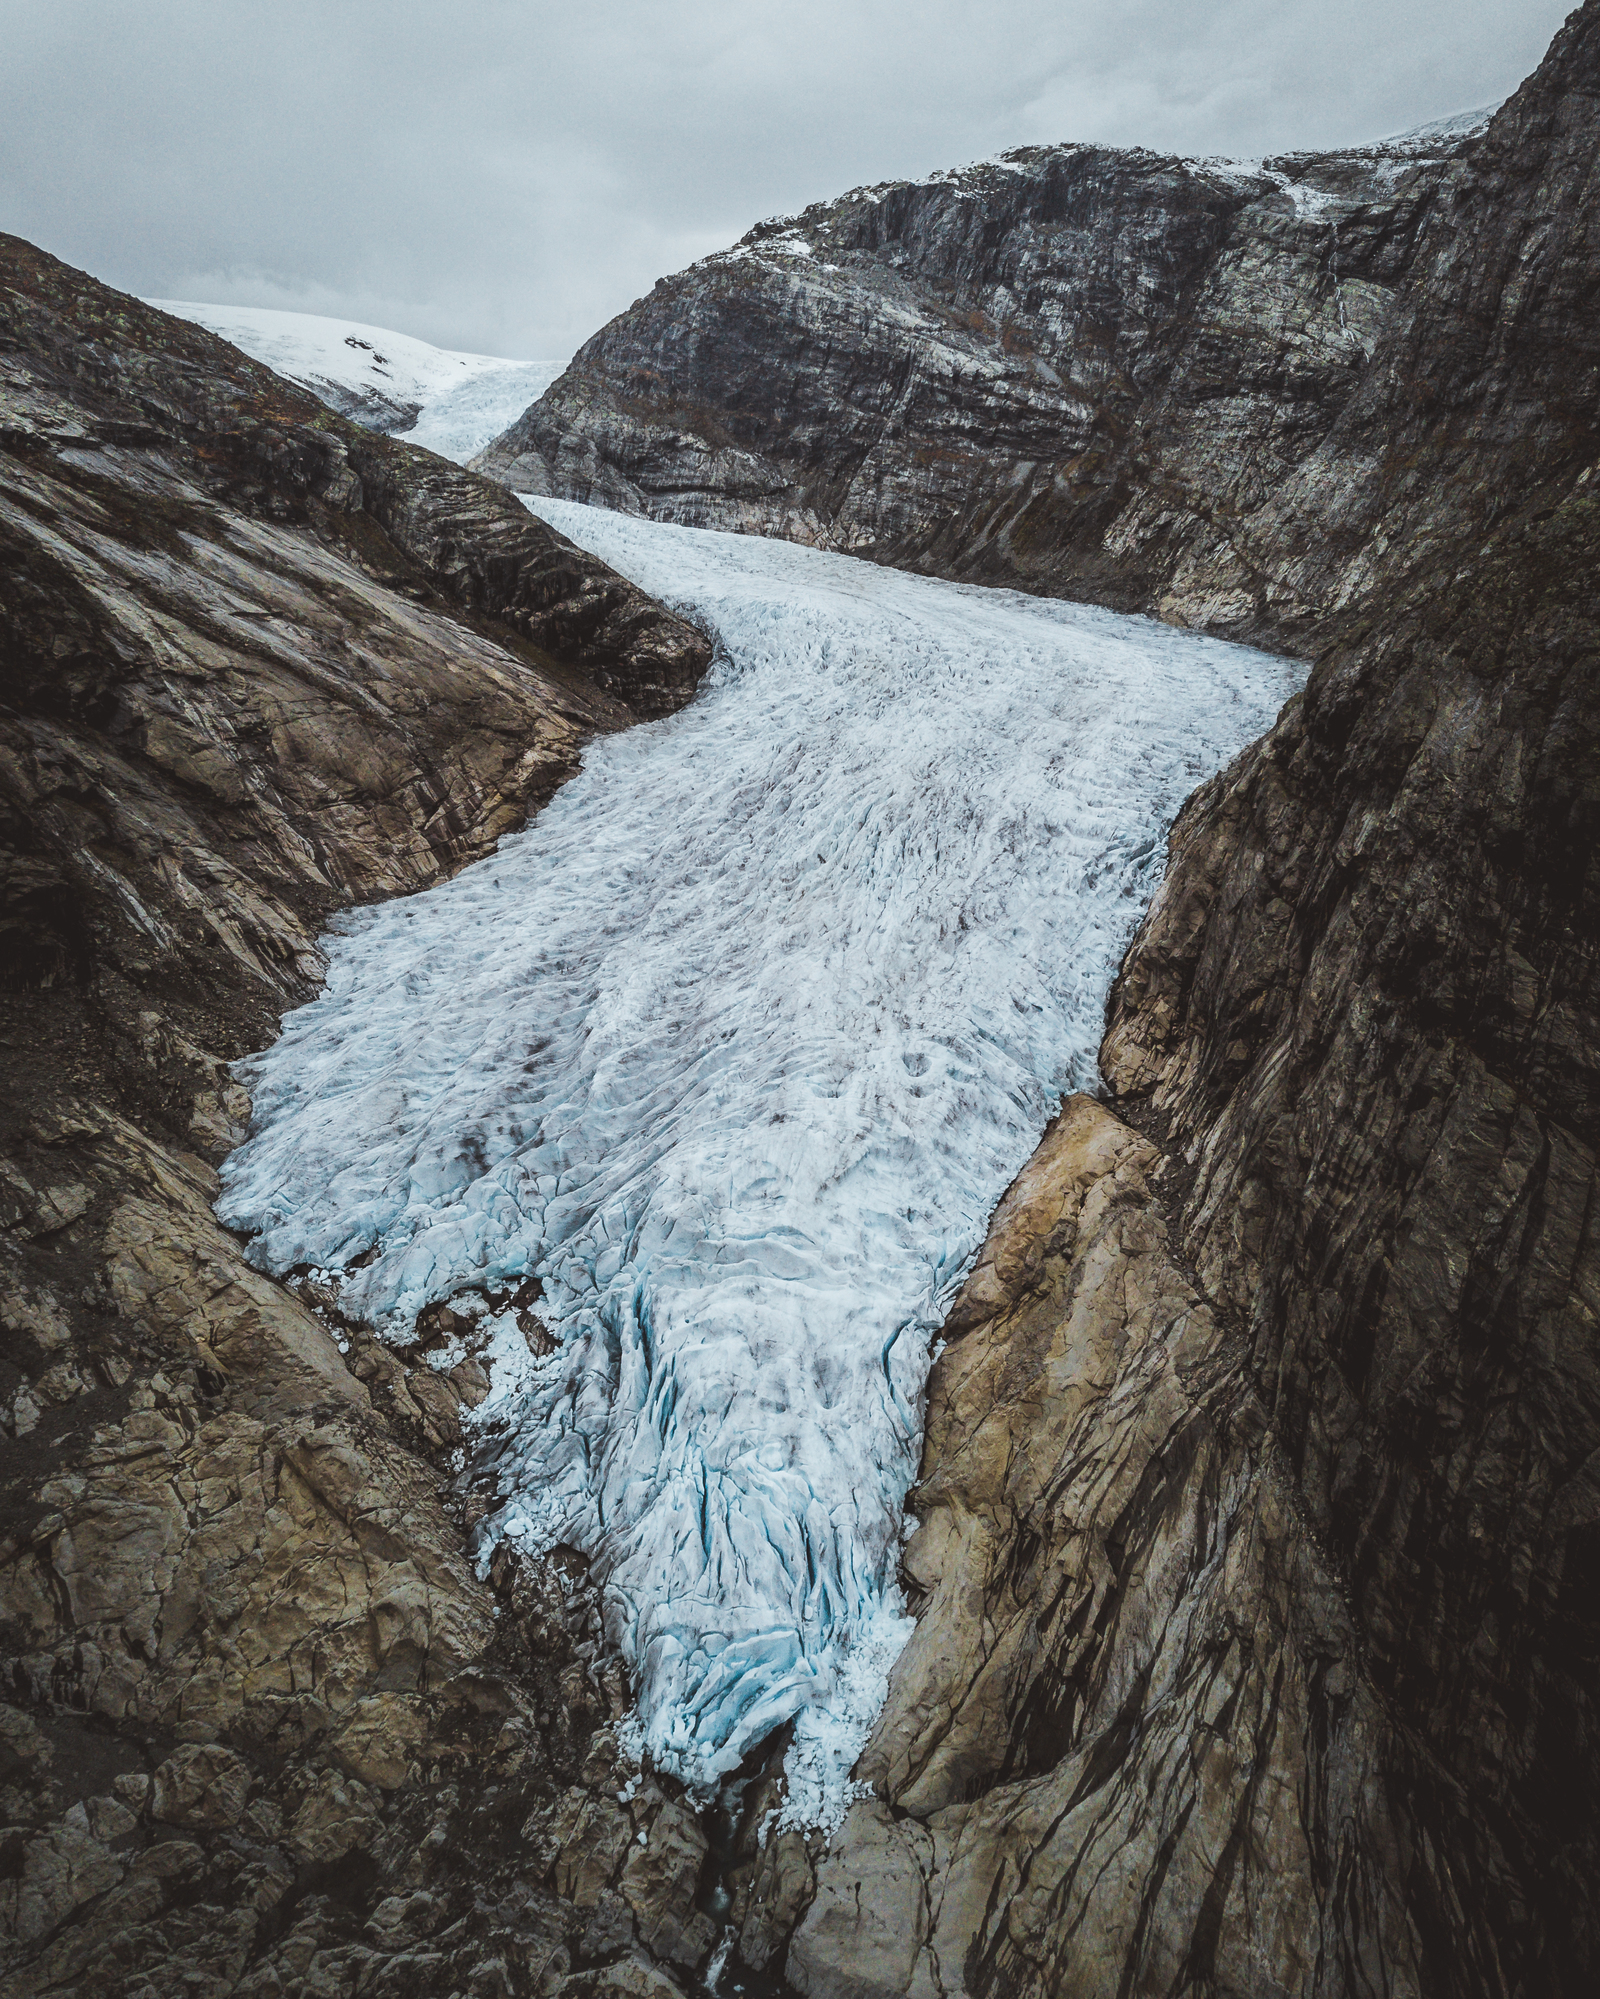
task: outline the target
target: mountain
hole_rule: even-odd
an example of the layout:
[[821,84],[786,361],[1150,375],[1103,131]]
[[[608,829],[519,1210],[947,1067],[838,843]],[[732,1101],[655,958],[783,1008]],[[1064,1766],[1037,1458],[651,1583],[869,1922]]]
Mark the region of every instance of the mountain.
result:
[[1362,541],[1322,536],[1330,487],[1362,476],[1330,440],[1400,321],[1413,268],[1448,222],[1484,117],[1471,117],[1364,150],[1243,162],[1187,161],[1089,146],[1034,147],[924,181],[867,188],[753,230],[735,247],[667,280],[590,340],[547,393],[474,463],[508,485],[695,524],[780,534],[944,575],[1072,594],[1294,649],[1359,583]]
[[152,307],[207,329],[366,428],[399,436],[461,463],[479,451],[560,372],[560,363],[515,361],[436,348],[412,336],[355,322],[292,311],[153,299]]
[[[447,1478],[476,1373],[418,1374],[369,1338],[344,1339],[301,1298],[255,1273],[212,1214],[216,1171],[250,1114],[228,1063],[273,1038],[281,1011],[315,992],[326,968],[316,938],[339,909],[425,886],[493,849],[575,771],[588,739],[683,705],[710,659],[707,641],[482,479],[347,421],[212,335],[101,285],[15,238],[0,237],[0,1493],[0,1993],[232,1990],[277,1934],[303,1967],[319,1920],[348,1961],[362,1935],[340,1880],[394,1883],[462,1798],[442,1780],[411,1787],[399,1818],[383,1816],[413,1769],[449,1772],[468,1800],[430,1891],[363,1947],[369,1972],[473,1907],[531,1809],[561,1795],[626,1690],[596,1669],[594,1592],[566,1571],[516,1600],[474,1574]],[[460,1947],[460,1983],[513,1948],[565,1949],[541,1902],[523,1923],[480,1921]],[[504,1638],[556,1608],[534,1656]],[[396,1848],[380,1874],[367,1852],[381,1834]]]
[[[1486,128],[1238,166],[1058,147],[825,205],[671,281],[600,334],[483,462],[504,482],[833,545],[966,579],[1086,598],[1281,645],[1310,663],[1304,694],[1179,813],[1164,876],[1110,993],[1098,1093],[1072,1095],[992,1215],[931,1370],[902,1580],[915,1616],[835,1836],[783,1823],[782,1741],[751,1754],[713,1812],[629,1758],[631,1693],[577,1549],[471,1551],[499,1495],[492,1464],[458,1467],[463,1415],[489,1387],[448,1304],[398,1348],[344,1315],[321,1268],[263,1276],[210,1208],[245,1106],[228,1067],[322,976],[315,938],[339,908],[442,880],[548,797],[592,734],[680,708],[709,664],[705,637],[471,473],[346,421],[222,343],[4,238],[0,290],[6,949],[0,1612],[8,1679],[0,1714],[0,1994],[467,1992],[673,1999],[700,1980],[830,1999],[1168,1999],[1574,1999],[1595,1989],[1600,1848],[1600,1091],[1600,311],[1600,0],[1587,0]],[[493,1300],[508,1337],[547,1354],[539,1297],[522,1286]]]
[[[1600,319],[1600,7],[1574,13],[1541,67],[1438,183],[1370,361],[1290,488],[1302,539],[1274,591],[1341,576],[1307,686],[1262,740],[1192,797],[1171,834],[1169,868],[1114,987],[1101,1057],[1107,1101],[1076,1098],[1000,1207],[935,1369],[907,1569],[922,1608],[860,1772],[874,1787],[821,1865],[787,1968],[811,1999],[856,1992],[1103,1993],[1574,1995],[1592,1989],[1600,1953],[1589,1886],[1600,1867],[1600,1602],[1593,1580],[1600,1493],[1600,1239],[1596,1233],[1600,1020],[1600,504]],[[760,1892],[805,1898],[809,1855],[768,1859]]]
[[1575,12],[1538,71],[1491,119],[1353,152],[1228,164],[1056,147],[821,205],[677,276],[606,328],[478,464],[514,486],[834,546],[942,574],[1086,597],[1300,652],[1313,672],[1273,732],[1191,800],[1172,833],[1170,867],[1114,989],[1102,1059],[1106,1100],[1075,1099],[1000,1208],[934,1371],[907,1573],[919,1620],[858,1773],[873,1786],[828,1852],[749,1844],[744,1935],[813,1999],[942,1989],[1040,1999],[1075,1992],[1578,1994],[1594,1984],[1599,1636],[1591,1574],[1600,1457],[1595,1049],[1600,1043],[1600,703],[1596,693],[1600,8]]

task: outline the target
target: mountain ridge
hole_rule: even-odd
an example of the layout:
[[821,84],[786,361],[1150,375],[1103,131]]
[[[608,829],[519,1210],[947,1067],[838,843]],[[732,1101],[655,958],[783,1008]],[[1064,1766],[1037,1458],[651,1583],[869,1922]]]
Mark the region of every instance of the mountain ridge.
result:
[[933,573],[1089,598],[1300,652],[1330,597],[1288,589],[1271,498],[1316,460],[1394,317],[1419,240],[1481,134],[1455,132],[1348,151],[1241,163],[1187,161],[1086,145],[1021,149],[999,161],[853,193],[753,228],[739,244],[668,280],[594,337],[540,400],[473,464],[504,483],[683,522],[787,535]]

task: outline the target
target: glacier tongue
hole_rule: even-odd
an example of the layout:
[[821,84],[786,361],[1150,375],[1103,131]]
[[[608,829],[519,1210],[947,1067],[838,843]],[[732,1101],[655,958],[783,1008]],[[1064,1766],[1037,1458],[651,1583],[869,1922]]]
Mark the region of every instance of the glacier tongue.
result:
[[1265,728],[1303,675],[1291,663],[1131,617],[911,576],[780,542],[683,529],[542,499],[538,513],[655,594],[692,609],[722,640],[708,684],[686,712],[593,744],[582,771],[528,829],[446,886],[348,916],[331,937],[328,986],[246,1070],[257,1110],[251,1137],[226,1165],[221,1211],[271,1271],[306,1263],[344,1271],[345,1309],[402,1333],[425,1303],[537,1273],[560,1347],[541,1362],[505,1339],[485,1420],[500,1452],[500,1533],[585,1548],[605,1576],[612,1629],[636,1675],[643,1745],[690,1783],[708,1787],[782,1722],[796,1721],[790,1780],[798,1816],[833,1817],[902,1629],[894,1586],[901,1506],[918,1457],[921,1394],[942,1304],[1064,1089],[1092,1085],[1107,984],[1159,867],[1163,831],[1187,792]]

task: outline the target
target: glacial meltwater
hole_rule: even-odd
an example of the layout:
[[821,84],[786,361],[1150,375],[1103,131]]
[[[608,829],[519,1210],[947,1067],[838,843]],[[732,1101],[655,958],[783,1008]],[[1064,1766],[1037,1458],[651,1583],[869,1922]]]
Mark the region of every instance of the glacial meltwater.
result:
[[427,1304],[539,1277],[556,1351],[536,1360],[507,1310],[493,1326],[492,1394],[473,1419],[499,1450],[500,1502],[489,1535],[584,1549],[605,1583],[610,1628],[635,1677],[639,1746],[703,1793],[789,1721],[790,1818],[832,1821],[906,1627],[895,1585],[903,1503],[918,1460],[922,1390],[943,1308],[1064,1090],[1093,1086],[1108,983],[1160,869],[1165,829],[1187,793],[1267,727],[1304,674],[1295,664],[1133,616],[924,579],[776,541],[684,529],[541,499],[538,514],[718,636],[716,661],[690,708],[590,746],[581,771],[527,829],[445,886],[344,917],[327,940],[328,985],[244,1071],[256,1105],[250,1137],[225,1167],[221,1213],[274,1273],[307,1264],[342,1275],[343,1310],[401,1338]]

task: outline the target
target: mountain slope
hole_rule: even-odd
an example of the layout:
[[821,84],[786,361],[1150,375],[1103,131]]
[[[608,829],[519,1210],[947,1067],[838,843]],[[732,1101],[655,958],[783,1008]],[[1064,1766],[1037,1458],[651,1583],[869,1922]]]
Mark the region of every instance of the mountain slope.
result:
[[[226,1065],[272,1038],[279,1014],[323,977],[316,937],[337,909],[434,882],[495,845],[574,771],[586,739],[687,701],[710,655],[707,641],[477,477],[350,424],[213,336],[116,293],[14,238],[0,238],[0,1429],[0,1854],[0,1994],[282,1989],[323,1949],[356,1977],[407,1960],[387,1989],[411,1991],[418,1943],[493,1902],[416,1974],[467,1984],[488,1965],[564,1963],[587,1918],[543,1895],[505,1902],[508,1832],[556,1806],[590,1761],[598,1782],[627,1689],[596,1667],[593,1594],[569,1568],[474,1574],[445,1472],[481,1370],[442,1374],[333,1327],[300,1297],[256,1274],[211,1211],[218,1162],[241,1135],[251,1107]],[[368,1937],[362,1924],[394,1889],[408,1914]],[[639,1797],[641,1831],[667,1803],[657,1789]]]
[[1241,163],[1184,161],[1081,145],[1027,149],[957,173],[860,191],[750,232],[740,245],[668,280],[593,338],[539,402],[475,462],[504,483],[688,522],[794,536],[955,577],[1021,583],[1289,645],[1339,600],[1340,577],[1290,578],[1284,512],[1296,479],[1315,495],[1328,474],[1313,463],[1394,321],[1419,247],[1444,214],[1473,143],[1472,120],[1360,151]]
[[1300,518],[1304,574],[1365,576],[1367,589],[1272,732],[1190,801],[1172,833],[1170,866],[1115,987],[1101,1060],[1112,1104],[1075,1100],[999,1210],[935,1371],[908,1573],[925,1603],[862,1768],[875,1787],[822,1867],[787,1965],[811,1999],[961,1983],[970,1994],[1566,1995],[1592,1990],[1600,1953],[1589,1886],[1600,1867],[1600,1634],[1593,1568],[1600,1494],[1600,1238],[1596,1232],[1600,1018],[1600,550],[1597,293],[1600,282],[1600,9],[1590,0],[1479,143],[1429,230],[1389,334],[1327,443],[1321,519]]
[[207,329],[365,428],[396,435],[462,463],[479,451],[560,373],[559,363],[518,361],[441,349],[394,330],[299,312],[152,298],[149,305]]

